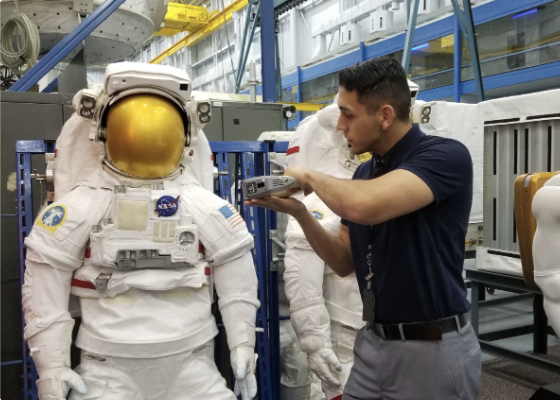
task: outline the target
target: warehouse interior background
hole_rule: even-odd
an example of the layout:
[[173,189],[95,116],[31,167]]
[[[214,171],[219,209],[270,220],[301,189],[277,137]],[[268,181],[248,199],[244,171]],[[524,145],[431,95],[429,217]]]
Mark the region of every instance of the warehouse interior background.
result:
[[[2,28],[17,11],[24,13],[36,27],[41,42],[28,44],[37,47],[39,72],[30,69],[18,75],[3,62],[1,66],[1,272],[1,337],[1,395],[5,399],[24,400],[20,260],[17,205],[16,140],[55,140],[72,112],[72,96],[82,88],[103,85],[106,64],[127,61],[170,65],[189,73],[193,90],[214,101],[214,119],[205,132],[211,142],[256,141],[263,131],[295,130],[302,120],[332,102],[339,89],[338,72],[369,58],[392,58],[400,62],[409,50],[407,74],[420,88],[418,99],[427,102],[450,102],[477,105],[481,100],[469,39],[450,0],[151,0],[0,0]],[[484,101],[533,94],[537,103],[539,93],[560,88],[560,0],[471,0],[472,18],[478,53],[474,63],[479,66]],[[468,295],[480,300],[480,333],[489,333],[485,338],[520,354],[533,351],[539,346],[552,349],[544,366],[495,349],[484,353],[490,373],[483,377],[482,399],[528,399],[540,387],[560,382],[560,351],[555,347],[560,341],[535,312],[535,294],[508,281],[487,282],[475,273],[465,278],[473,283]],[[552,105],[546,114],[550,124],[544,167],[551,171],[560,170],[560,110],[554,97],[547,97]],[[408,14],[416,1],[418,10],[413,39],[407,49]],[[475,268],[474,250],[483,240],[481,221],[475,242],[471,243],[465,266]],[[43,201],[43,183],[33,182],[33,198],[35,207]],[[33,155],[33,167],[40,175],[45,169],[44,155]],[[97,24],[85,27],[90,15],[104,7]],[[484,155],[490,147],[497,152],[510,150],[485,140]],[[516,251],[516,247],[495,246],[504,251]],[[501,389],[509,380],[518,386]],[[500,369],[502,360],[514,363]],[[510,296],[522,296],[514,302]]]

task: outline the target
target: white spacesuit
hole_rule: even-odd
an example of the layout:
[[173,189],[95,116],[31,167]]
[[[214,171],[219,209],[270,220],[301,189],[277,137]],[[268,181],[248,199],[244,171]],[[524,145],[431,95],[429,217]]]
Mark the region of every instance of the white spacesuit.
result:
[[[72,387],[71,399],[149,400],[154,399],[236,399],[214,364],[213,339],[218,331],[211,311],[213,285],[216,290],[231,352],[231,362],[236,379],[236,389],[245,400],[256,396],[255,363],[255,317],[259,302],[257,298],[257,280],[251,253],[253,239],[236,210],[228,203],[210,192],[212,167],[208,143],[198,132],[211,118],[210,103],[191,99],[189,76],[185,72],[166,66],[124,62],[108,65],[102,91],[85,90],[77,94],[73,103],[77,112],[65,126],[58,142],[55,180],[57,195],[53,204],[42,210],[26,242],[27,248],[25,280],[22,291],[26,326],[24,332],[39,375],[37,383],[40,400],[62,400]],[[70,369],[69,358],[73,320],[68,310],[70,292],[80,298],[82,321],[76,344],[82,351],[81,363],[75,372]]]
[[[300,348],[306,353],[309,367],[321,380],[325,397],[329,400],[340,396],[353,364],[353,346],[356,333],[364,324],[362,320],[362,303],[355,275],[342,278],[335,274],[312,249],[296,220],[290,217],[286,234],[286,247],[284,280],[286,294],[290,302],[291,323],[298,337]],[[336,131],[336,125],[340,112],[337,105],[333,104],[302,121],[292,138],[287,152],[287,166],[295,165],[314,170],[342,179],[350,179],[359,164],[359,160],[351,153],[341,131]],[[337,236],[340,228],[340,218],[329,209],[315,193],[300,199],[324,228]],[[303,399],[309,390],[307,386],[292,389],[292,398]],[[339,386],[328,380],[330,373],[340,382]]]
[[560,208],[560,175],[556,175],[548,180],[542,188],[537,191],[533,199],[532,210],[537,223],[537,228],[533,240],[534,282],[539,286],[544,295],[544,307],[550,324],[558,336],[560,332]]

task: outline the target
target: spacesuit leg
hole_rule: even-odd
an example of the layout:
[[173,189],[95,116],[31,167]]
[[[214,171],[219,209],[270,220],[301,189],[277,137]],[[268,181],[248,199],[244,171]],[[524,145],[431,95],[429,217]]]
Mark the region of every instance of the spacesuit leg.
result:
[[237,400],[236,396],[226,386],[226,381],[221,375],[216,366],[214,359],[214,340],[212,339],[189,354],[181,371],[172,382],[167,394],[162,400]]
[[226,387],[226,382],[217,369],[213,358],[214,344],[212,339],[205,344],[191,351],[164,357],[136,359],[100,355],[83,351],[81,363],[77,370],[85,381],[88,388],[88,392],[85,396],[73,391],[69,400],[124,400],[236,400],[233,392]]
[[340,322],[331,320],[331,339],[333,344],[333,348],[343,368],[339,374],[340,382],[340,388],[334,391],[324,387],[328,399],[336,398],[335,394],[341,395],[347,382],[354,362],[353,355],[353,349],[357,331],[341,324]]

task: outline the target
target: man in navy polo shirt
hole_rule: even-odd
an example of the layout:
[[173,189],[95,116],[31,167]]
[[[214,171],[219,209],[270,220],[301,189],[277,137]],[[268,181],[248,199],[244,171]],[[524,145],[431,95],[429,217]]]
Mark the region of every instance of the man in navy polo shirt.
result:
[[[355,271],[362,295],[366,325],[357,336],[354,349],[355,363],[344,391],[344,400],[364,399],[403,400],[475,400],[478,396],[480,373],[480,348],[475,334],[465,315],[470,306],[466,298],[467,292],[462,276],[464,244],[472,200],[472,161],[467,148],[455,140],[425,135],[409,118],[410,94],[404,69],[396,61],[374,59],[339,72],[340,92],[338,103],[341,113],[338,123],[354,153],[373,152],[374,158],[359,167],[351,180],[341,180],[303,169],[289,168],[285,174],[295,177],[306,193],[315,192],[343,221],[338,237],[326,232],[298,200],[270,198],[248,202],[290,214],[297,219],[314,250],[338,275],[345,276]],[[331,367],[326,359],[324,368]]]

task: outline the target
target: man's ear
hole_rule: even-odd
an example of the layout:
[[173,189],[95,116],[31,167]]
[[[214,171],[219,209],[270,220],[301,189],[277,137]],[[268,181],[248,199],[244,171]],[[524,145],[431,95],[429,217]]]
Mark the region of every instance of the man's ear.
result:
[[381,106],[378,111],[378,121],[381,126],[383,130],[387,130],[391,125],[393,122],[395,118],[395,112],[394,108],[390,105],[388,104],[384,104],[386,105]]

